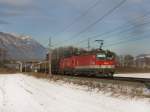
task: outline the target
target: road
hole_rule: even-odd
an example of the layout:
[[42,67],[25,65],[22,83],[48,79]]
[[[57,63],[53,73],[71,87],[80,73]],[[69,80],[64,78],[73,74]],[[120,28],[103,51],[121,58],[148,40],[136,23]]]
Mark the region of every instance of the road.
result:
[[0,112],[150,112],[150,100],[148,99],[134,99],[119,97],[118,98],[112,97],[107,93],[98,92],[92,91],[93,92],[88,91],[83,87],[76,86],[72,84],[67,84],[60,82],[54,82],[42,79],[37,79],[33,77],[20,74],[8,74],[6,75],[0,74]]

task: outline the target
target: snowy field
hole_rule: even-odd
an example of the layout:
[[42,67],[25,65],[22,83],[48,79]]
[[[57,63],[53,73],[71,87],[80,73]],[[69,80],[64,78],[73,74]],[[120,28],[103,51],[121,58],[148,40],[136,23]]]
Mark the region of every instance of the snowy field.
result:
[[116,74],[113,76],[118,77],[125,77],[138,78],[143,78],[150,79],[150,73],[129,73],[127,74]]
[[73,85],[65,84],[61,82],[50,82],[46,80],[42,79],[38,79],[20,74],[9,75],[2,75],[1,73],[0,78],[0,112],[150,112],[150,103],[149,99],[139,99],[119,98],[115,98],[105,94],[99,93],[93,91],[93,92],[86,91],[84,88]]

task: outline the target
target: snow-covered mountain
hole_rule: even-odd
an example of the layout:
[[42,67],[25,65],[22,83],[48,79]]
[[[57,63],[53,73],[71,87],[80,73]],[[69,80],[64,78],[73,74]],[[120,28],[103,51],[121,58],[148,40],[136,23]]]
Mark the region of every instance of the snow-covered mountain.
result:
[[0,49],[4,49],[6,52],[6,58],[16,60],[41,60],[45,58],[46,52],[47,51],[46,48],[45,48],[40,44],[29,36],[18,35],[16,34],[0,32]]

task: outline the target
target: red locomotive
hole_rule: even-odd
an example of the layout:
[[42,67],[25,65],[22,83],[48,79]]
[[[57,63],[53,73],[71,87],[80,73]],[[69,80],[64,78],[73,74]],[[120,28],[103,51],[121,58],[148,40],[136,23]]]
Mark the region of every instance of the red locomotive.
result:
[[79,55],[77,56],[73,56],[66,58],[61,59],[59,65],[59,69],[62,74],[71,74],[82,75],[80,74],[87,75],[98,75],[113,76],[113,75],[115,71],[115,59],[113,55],[107,55],[109,54],[102,52],[98,52],[100,53],[90,54]]

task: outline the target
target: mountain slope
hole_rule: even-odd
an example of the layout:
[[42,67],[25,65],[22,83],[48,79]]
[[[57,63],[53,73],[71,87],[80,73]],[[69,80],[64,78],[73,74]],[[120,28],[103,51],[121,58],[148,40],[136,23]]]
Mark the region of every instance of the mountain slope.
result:
[[46,52],[47,51],[46,48],[45,48],[40,44],[36,41],[30,37],[28,36],[24,36],[13,34],[0,32],[0,49],[4,49],[6,52],[6,57],[4,57],[8,59],[19,60],[41,60],[45,58]]

